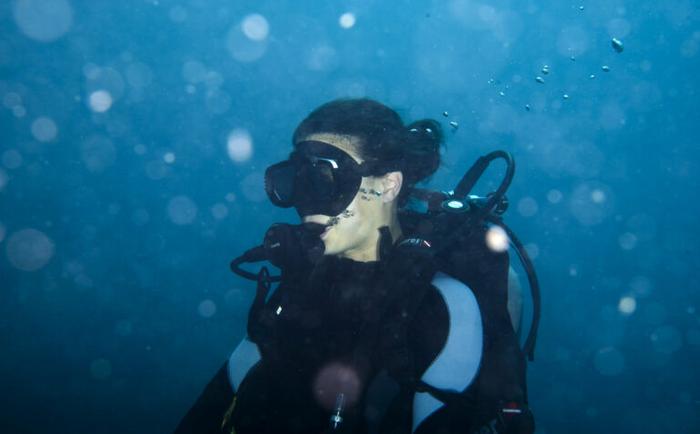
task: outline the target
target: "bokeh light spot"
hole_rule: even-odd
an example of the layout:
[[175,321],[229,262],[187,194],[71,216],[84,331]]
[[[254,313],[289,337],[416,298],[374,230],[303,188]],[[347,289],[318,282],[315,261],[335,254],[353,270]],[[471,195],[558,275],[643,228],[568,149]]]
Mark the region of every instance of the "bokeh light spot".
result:
[[111,108],[113,101],[111,94],[105,90],[96,90],[89,95],[89,105],[92,110],[99,113],[105,112]]
[[354,405],[358,398],[361,390],[361,381],[359,376],[355,369],[350,366],[338,363],[331,363],[320,370],[315,379],[314,384],[314,395],[318,403],[324,408],[328,410],[332,410],[336,404],[338,395],[342,393],[344,398],[344,403],[345,407]]
[[529,243],[524,246],[527,253],[530,258],[530,259],[534,260],[539,256],[540,250],[539,246],[537,244],[533,243]]
[[342,28],[347,29],[351,28],[355,25],[356,21],[356,18],[354,14],[349,12],[345,12],[347,13],[342,14],[339,19],[339,23]]
[[562,192],[556,189],[551,189],[547,194],[547,199],[550,203],[554,204],[558,203],[562,200],[563,196]]
[[593,185],[587,183],[583,183],[578,186],[572,194],[569,203],[570,210],[573,216],[584,226],[591,226],[599,224],[603,222],[607,216],[611,214],[614,208],[611,200],[609,200],[609,195],[606,187]]
[[631,233],[627,232],[620,235],[618,239],[619,245],[624,250],[630,250],[634,249],[637,243],[637,237]]
[[15,268],[25,271],[35,271],[45,267],[54,255],[54,244],[50,238],[42,232],[32,228],[28,228],[15,232],[9,236],[6,246],[6,254],[9,261]]
[[58,130],[56,125],[54,121],[50,118],[41,116],[37,118],[32,122],[31,127],[31,133],[35,139],[41,142],[47,142],[51,141],[56,137]]
[[138,155],[143,155],[147,152],[147,148],[145,145],[141,144],[136,144],[133,149],[135,154]]
[[637,297],[645,297],[650,295],[652,291],[653,287],[651,280],[644,276],[635,276],[631,281],[629,285],[632,290]]
[[11,170],[19,168],[23,162],[23,158],[21,154],[16,149],[10,149],[3,152],[2,157],[2,163],[6,168]]
[[225,204],[221,203],[217,203],[212,206],[211,211],[213,217],[218,220],[224,219],[228,214],[228,208]]
[[196,204],[189,197],[182,195],[173,197],[168,203],[167,210],[168,216],[173,223],[177,225],[187,225],[193,223],[197,216],[198,210]]
[[236,25],[231,28],[228,33],[226,39],[226,45],[231,56],[237,61],[246,63],[253,62],[261,58],[265,53],[267,49],[267,39],[257,40],[251,39],[245,34],[241,25]]
[[14,92],[9,92],[3,96],[3,106],[9,109],[11,109],[17,106],[21,105],[22,100],[20,95]]
[[630,296],[626,296],[621,298],[618,304],[618,308],[619,312],[625,315],[630,315],[635,312],[637,304],[635,299]]
[[259,14],[252,14],[245,17],[242,23],[242,29],[245,36],[254,41],[262,41],[267,38],[269,31],[269,24],[266,18]]
[[213,301],[209,299],[205,299],[200,303],[198,307],[198,311],[199,315],[205,318],[210,318],[215,314],[217,309],[216,305]]
[[591,200],[595,203],[603,203],[606,199],[605,193],[602,190],[596,189],[591,192]]
[[251,158],[253,148],[252,139],[248,131],[241,129],[234,129],[229,135],[227,141],[227,148],[229,157],[235,162],[244,162]]
[[27,37],[40,42],[50,42],[59,38],[69,31],[72,25],[73,19],[73,11],[71,6],[67,0],[19,0],[15,2],[13,13],[16,24]]
[[525,197],[520,200],[517,207],[519,214],[525,217],[530,217],[535,215],[538,211],[538,205],[536,201],[531,197]]
[[509,246],[509,240],[507,234],[503,228],[499,226],[494,225],[489,228],[486,233],[486,243],[489,249],[495,252],[503,252],[507,250]]

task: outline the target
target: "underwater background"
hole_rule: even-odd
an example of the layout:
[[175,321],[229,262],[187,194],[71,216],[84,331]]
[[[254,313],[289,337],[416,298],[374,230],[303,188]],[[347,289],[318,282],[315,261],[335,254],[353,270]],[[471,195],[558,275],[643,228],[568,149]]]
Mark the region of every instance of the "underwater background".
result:
[[[700,345],[698,224],[700,5],[692,0],[652,1],[593,0],[548,2],[527,0],[363,1],[77,0],[7,0],[0,3],[0,433],[169,433],[243,336],[254,284],[231,274],[228,261],[259,242],[272,222],[298,222],[295,212],[272,207],[263,191],[264,168],[288,156],[293,129],[314,107],[338,97],[371,97],[398,109],[406,122],[428,117],[440,120],[447,134],[442,166],[427,186],[450,190],[477,157],[497,148],[512,152],[518,164],[505,219],[525,244],[536,265],[542,289],[542,318],[535,361],[529,364],[529,395],[540,433],[700,433]],[[485,195],[498,179],[497,170],[479,187]]]

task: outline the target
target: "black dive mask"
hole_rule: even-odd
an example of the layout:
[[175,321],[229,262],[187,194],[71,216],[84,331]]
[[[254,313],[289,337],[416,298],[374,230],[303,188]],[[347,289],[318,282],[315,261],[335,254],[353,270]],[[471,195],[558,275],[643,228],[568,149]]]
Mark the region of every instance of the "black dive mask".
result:
[[268,167],[265,173],[265,191],[274,205],[284,208],[295,207],[300,216],[317,214],[336,216],[348,207],[359,190],[363,176],[372,176],[369,163],[357,163],[349,154],[330,144],[318,141],[304,141],[297,144],[289,159]]

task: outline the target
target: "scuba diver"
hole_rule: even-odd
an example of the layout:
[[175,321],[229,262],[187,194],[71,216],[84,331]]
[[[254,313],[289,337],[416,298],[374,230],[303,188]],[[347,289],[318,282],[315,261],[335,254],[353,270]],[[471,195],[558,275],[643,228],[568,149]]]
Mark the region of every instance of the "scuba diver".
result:
[[[262,245],[249,250],[230,264],[234,273],[257,282],[257,292],[248,315],[247,334],[176,428],[175,434],[205,433],[344,433],[383,434],[474,433],[525,434],[534,432],[534,418],[528,406],[526,382],[526,356],[532,358],[539,315],[539,289],[533,267],[521,244],[499,217],[508,208],[505,194],[513,175],[514,165],[510,155],[499,150],[479,159],[452,192],[422,191],[414,185],[432,175],[440,165],[441,125],[432,119],[405,124],[394,110],[371,99],[340,99],[321,105],[299,124],[293,136],[293,150],[288,159],[267,168],[264,187],[273,205],[295,209],[303,223],[271,225]],[[512,243],[525,268],[533,296],[533,320],[523,348],[519,342],[520,314],[513,306],[513,288],[509,288],[509,251],[489,247],[486,236],[496,228]],[[489,165],[498,158],[507,161],[506,177],[496,191],[484,198],[469,193]],[[257,274],[243,269],[241,264],[267,260],[281,270],[280,276],[272,276],[264,266]]]

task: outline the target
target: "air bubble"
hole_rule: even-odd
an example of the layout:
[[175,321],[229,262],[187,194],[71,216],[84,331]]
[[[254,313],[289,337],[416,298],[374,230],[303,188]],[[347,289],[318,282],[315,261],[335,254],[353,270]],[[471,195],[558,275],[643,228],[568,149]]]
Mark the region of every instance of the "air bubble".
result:
[[622,53],[624,49],[624,45],[623,44],[620,40],[616,38],[612,38],[611,43],[612,46],[614,50],[618,53]]

